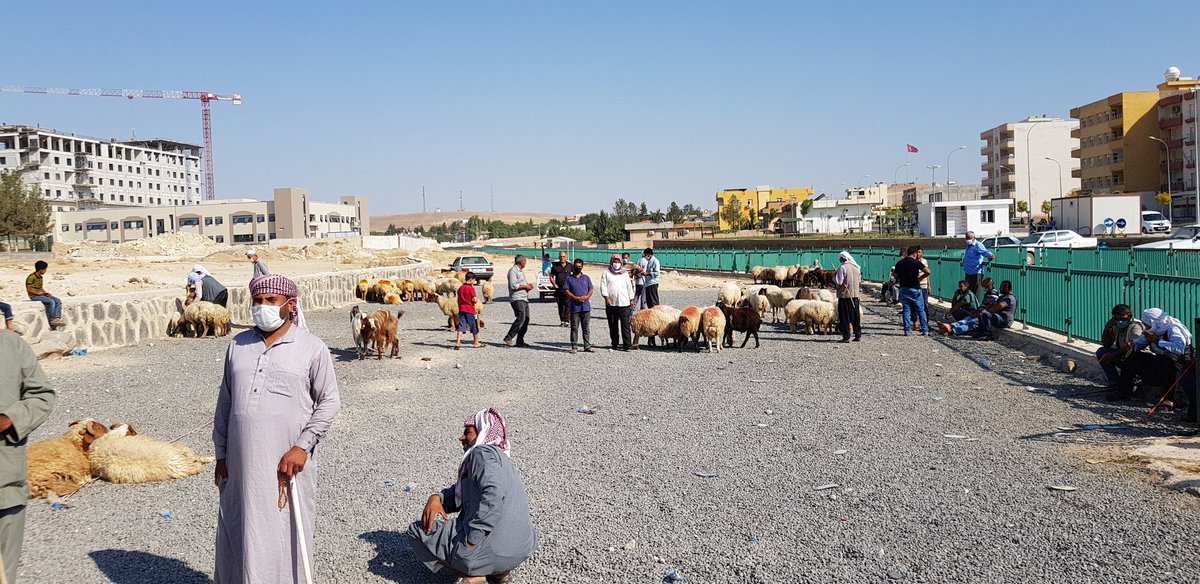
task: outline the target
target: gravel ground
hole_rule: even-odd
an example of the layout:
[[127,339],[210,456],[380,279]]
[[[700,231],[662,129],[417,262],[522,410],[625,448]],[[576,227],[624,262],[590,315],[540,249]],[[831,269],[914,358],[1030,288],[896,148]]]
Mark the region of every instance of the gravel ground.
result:
[[[449,582],[449,577],[429,575],[411,556],[403,532],[431,491],[452,482],[461,453],[456,441],[464,415],[489,405],[499,408],[510,421],[515,461],[530,493],[541,549],[514,577],[515,584],[551,582],[658,582],[672,569],[694,582],[1200,582],[1200,505],[1189,495],[1164,490],[1130,467],[1086,464],[1083,454],[1098,445],[1179,431],[1167,415],[1153,425],[1111,425],[1118,416],[1142,413],[1132,405],[1112,406],[1087,393],[1095,386],[1034,363],[998,344],[901,335],[894,308],[867,301],[864,342],[840,346],[832,338],[788,333],[784,325],[766,325],[760,349],[729,349],[719,354],[671,351],[609,352],[602,310],[593,312],[592,331],[601,352],[571,356],[551,305],[534,302],[529,350],[498,345],[512,314],[505,303],[487,307],[484,349],[451,351],[443,317],[433,304],[405,305],[400,360],[353,361],[346,310],[311,312],[308,323],[332,346],[345,406],[316,454],[321,480],[315,566],[318,582]],[[20,582],[205,582],[212,575],[217,499],[209,468],[202,475],[168,483],[126,486],[95,482],[73,498],[69,509],[53,511],[41,500],[31,504]],[[79,417],[134,421],[146,435],[180,441],[211,455],[210,426],[225,340],[169,340],[45,364],[60,394],[59,405],[36,438],[49,437]],[[715,291],[664,292],[664,301],[677,306],[711,303]],[[1048,490],[1049,485],[1077,486],[1074,492]],[[582,406],[595,408],[595,415],[575,413]]]

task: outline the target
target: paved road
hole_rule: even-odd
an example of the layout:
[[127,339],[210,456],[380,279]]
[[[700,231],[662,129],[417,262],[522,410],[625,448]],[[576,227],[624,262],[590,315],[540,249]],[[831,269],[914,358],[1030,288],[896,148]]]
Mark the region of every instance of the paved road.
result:
[[[321,486],[316,569],[320,582],[448,582],[425,572],[413,559],[401,533],[418,513],[428,493],[452,482],[461,453],[455,441],[464,415],[490,405],[506,413],[513,433],[513,456],[530,492],[542,546],[513,582],[658,582],[672,569],[697,582],[1200,582],[1200,508],[1191,496],[1162,490],[1129,468],[1084,463],[1089,448],[1171,430],[1170,426],[1071,432],[1055,438],[1055,427],[1099,423],[1134,409],[1069,395],[1094,388],[1023,359],[1000,345],[900,336],[891,307],[868,303],[866,341],[848,346],[766,325],[760,349],[729,349],[719,354],[651,350],[568,355],[551,305],[534,303],[529,351],[495,346],[452,352],[436,306],[404,305],[402,360],[351,360],[347,310],[309,313],[309,323],[333,348],[345,406],[316,455]],[[212,574],[216,498],[209,467],[203,475],[168,483],[140,485],[89,484],[68,509],[54,512],[38,500],[31,507],[20,582],[205,582]],[[151,437],[180,439],[204,454],[213,452],[208,435],[225,340],[169,340],[46,364],[62,398],[38,438],[50,436],[80,417],[132,421]],[[487,308],[485,339],[497,343],[512,314],[504,303]],[[664,300],[678,306],[711,303],[716,292],[664,292]],[[597,317],[592,335],[604,348],[608,331]],[[1058,391],[1058,396],[1028,392],[1029,384]],[[1048,485],[1075,485],[1075,492],[1050,491]],[[584,405],[596,408],[594,416],[575,413]]]

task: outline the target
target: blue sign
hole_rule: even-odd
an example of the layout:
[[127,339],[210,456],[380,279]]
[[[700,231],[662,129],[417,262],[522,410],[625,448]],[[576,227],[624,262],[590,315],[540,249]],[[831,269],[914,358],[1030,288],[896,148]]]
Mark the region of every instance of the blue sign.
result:
[[1111,218],[1107,218],[1105,219],[1104,219],[1103,223],[1105,227],[1109,228],[1113,227],[1115,221]]
[[1123,218],[1118,218],[1116,221],[1116,225],[1119,229],[1123,229],[1126,227],[1127,223],[1125,219]]

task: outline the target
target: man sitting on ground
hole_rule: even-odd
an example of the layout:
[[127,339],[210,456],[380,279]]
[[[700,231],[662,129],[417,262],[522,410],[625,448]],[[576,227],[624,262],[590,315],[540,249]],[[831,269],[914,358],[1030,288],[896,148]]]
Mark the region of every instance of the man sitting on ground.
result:
[[1141,337],[1135,339],[1132,345],[1133,351],[1125,359],[1120,372],[1118,389],[1107,398],[1112,401],[1128,400],[1133,396],[1135,381],[1140,378],[1145,385],[1168,388],[1175,383],[1177,372],[1177,359],[1189,355],[1192,338],[1190,333],[1182,323],[1159,308],[1151,308],[1144,311],[1141,320],[1145,329]]
[[1141,322],[1133,318],[1130,306],[1123,304],[1118,304],[1111,309],[1112,317],[1106,324],[1103,330],[1101,340],[1101,347],[1097,349],[1096,356],[1104,372],[1110,386],[1116,388],[1125,359],[1134,352],[1134,342],[1143,336],[1144,328]]
[[969,317],[980,309],[980,304],[978,298],[970,288],[969,283],[965,280],[960,280],[958,288],[953,295],[951,301],[951,305],[944,318],[951,322]]
[[[960,335],[974,331],[976,338],[985,338],[994,339],[994,330],[1000,328],[1008,328],[1013,322],[1018,301],[1012,293],[1012,284],[1008,281],[1003,281],[999,294],[994,300],[972,315],[951,324],[943,323],[938,323],[939,330],[946,335]],[[984,286],[990,286],[991,282],[989,278],[984,281]]]

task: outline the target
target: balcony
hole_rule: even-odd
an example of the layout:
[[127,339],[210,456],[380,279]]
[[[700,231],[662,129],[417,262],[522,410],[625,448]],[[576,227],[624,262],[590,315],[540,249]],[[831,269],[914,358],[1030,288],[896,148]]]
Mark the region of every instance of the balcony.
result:
[[1073,128],[1070,132],[1070,136],[1073,138],[1078,139],[1081,137],[1081,129],[1079,128]]
[[76,157],[74,163],[76,171],[81,172],[88,172],[92,170],[92,162],[90,158],[84,157]]
[[1175,149],[1180,148],[1183,144],[1183,140],[1181,137],[1180,139],[1170,140],[1166,142],[1167,148],[1171,149]]
[[1081,169],[1072,169],[1071,174],[1072,178],[1082,178],[1082,173]]
[[1183,126],[1182,125],[1183,116],[1174,116],[1161,119],[1159,125],[1160,129],[1166,129]]
[[[1171,172],[1182,170],[1184,166],[1183,160],[1172,160],[1170,163],[1170,170]],[[1160,164],[1160,172],[1168,172],[1168,164],[1164,162]]]
[[1073,148],[1071,151],[1071,157],[1077,159],[1081,158],[1081,150],[1083,149],[1076,147],[1078,148]]
[[1158,107],[1168,107],[1174,105],[1180,104],[1183,98],[1183,94],[1176,94],[1171,96],[1165,97],[1158,101]]

